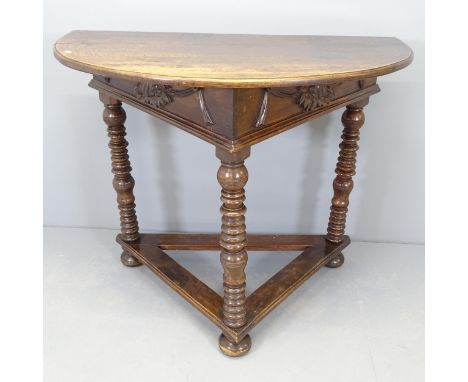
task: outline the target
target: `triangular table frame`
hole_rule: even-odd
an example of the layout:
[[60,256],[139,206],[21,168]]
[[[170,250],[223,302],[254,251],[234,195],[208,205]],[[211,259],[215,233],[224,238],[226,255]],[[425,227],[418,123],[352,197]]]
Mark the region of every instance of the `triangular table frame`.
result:
[[143,263],[162,280],[222,330],[223,334],[231,341],[238,343],[266,316],[304,282],[332,259],[339,255],[344,248],[351,242],[346,235],[341,243],[335,244],[326,241],[326,237],[321,235],[249,235],[246,251],[304,251],[253,292],[246,298],[247,322],[243,327],[237,329],[227,326],[223,321],[223,298],[168,255],[164,250],[175,250],[222,251],[219,241],[219,235],[211,234],[178,234],[140,234],[140,238],[133,242],[125,242],[119,234],[116,239],[122,248]]

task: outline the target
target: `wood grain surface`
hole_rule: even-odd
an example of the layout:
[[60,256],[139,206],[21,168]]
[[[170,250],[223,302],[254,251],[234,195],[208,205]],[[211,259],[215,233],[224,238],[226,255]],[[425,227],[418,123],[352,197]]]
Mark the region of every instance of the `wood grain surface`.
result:
[[305,85],[319,81],[371,77],[388,74],[409,65],[412,60],[412,50],[397,38],[385,37],[292,36],[268,35],[254,35],[140,32],[75,31],[64,36],[55,43],[54,53],[57,59],[66,66],[89,73],[129,79],[145,79],[173,85],[204,87],[251,88]]
[[[222,330],[219,340],[220,351],[229,356],[239,356],[247,353],[252,345],[248,332],[304,282],[323,266],[337,268],[345,262],[342,250],[351,242],[344,232],[350,193],[353,186],[360,128],[364,122],[363,107],[368,103],[369,97],[379,91],[377,77],[399,70],[411,63],[413,54],[409,47],[396,38],[382,37],[296,36],[74,31],[58,40],[53,52],[61,63],[74,69],[93,74],[90,86],[98,90],[105,107],[103,116],[109,132],[114,186],[121,215],[121,232],[116,239],[124,251],[121,258],[124,265],[133,266],[144,264]],[[125,136],[125,112],[121,105],[122,101],[183,129],[216,146],[216,156],[222,161],[216,177],[221,187],[222,215],[221,233],[207,235],[179,234],[139,234],[130,164]],[[343,106],[347,108],[342,119],[344,128],[333,188],[334,192],[327,235],[247,235],[245,221],[245,189],[248,173],[243,161],[249,156],[252,145]],[[219,250],[223,273],[223,298],[166,254],[163,250]],[[303,250],[303,252],[251,294],[246,296],[246,278],[247,250]]]
[[[247,336],[249,331],[254,327],[293,292],[332,258],[342,251],[350,242],[349,237],[344,235],[342,243],[331,243],[326,241],[323,235],[309,235],[307,241],[310,245],[299,255],[248,296],[245,302],[247,313],[246,322],[244,326],[233,328],[225,323],[223,309],[223,298],[179,264],[157,246],[161,238],[161,234],[142,234],[140,238],[133,242],[127,242],[123,240],[123,236],[119,234],[116,239],[122,245],[123,249],[147,266],[166,283],[222,330],[228,340],[237,343]],[[172,238],[180,242],[190,242],[195,235],[178,233],[172,234]],[[201,235],[201,239],[197,238],[197,245],[211,245],[212,241],[209,235]],[[280,242],[289,242],[292,236],[277,235],[274,239]]]

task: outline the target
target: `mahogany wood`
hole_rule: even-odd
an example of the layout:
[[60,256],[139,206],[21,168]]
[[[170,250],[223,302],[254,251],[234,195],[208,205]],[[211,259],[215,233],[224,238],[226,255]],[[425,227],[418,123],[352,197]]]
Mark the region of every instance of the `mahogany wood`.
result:
[[[94,75],[89,86],[99,91],[104,107],[104,120],[108,127],[115,191],[120,212],[121,232],[116,239],[123,249],[122,262],[128,266],[144,264],[222,330],[218,347],[228,356],[245,355],[251,347],[250,330],[322,266],[339,267],[345,262],[342,251],[350,242],[344,231],[355,170],[360,127],[365,123],[363,109],[371,96],[378,92],[377,77],[396,71],[410,64],[413,54],[409,47],[396,38],[362,37],[311,36],[224,35],[203,34],[74,31],[58,40],[54,48],[55,57],[65,65]],[[120,102],[126,103],[182,129],[215,146],[216,154],[221,163],[217,176],[221,189],[221,207],[222,221],[220,234],[140,234],[135,209],[134,186],[125,136],[125,113]],[[245,222],[244,188],[249,175],[244,164],[252,146],[298,125],[345,106],[342,120],[344,127],[334,183],[327,235],[247,235]],[[219,295],[166,254],[163,250],[219,250],[223,271],[223,296]],[[245,294],[247,252],[257,250],[303,251],[298,256],[250,295]]]

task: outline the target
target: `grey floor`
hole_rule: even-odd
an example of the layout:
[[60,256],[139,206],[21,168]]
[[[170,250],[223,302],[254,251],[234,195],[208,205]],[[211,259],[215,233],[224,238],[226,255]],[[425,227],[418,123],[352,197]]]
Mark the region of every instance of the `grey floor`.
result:
[[[346,264],[338,269],[323,268],[295,292],[251,332],[253,345],[249,355],[238,359],[227,358],[217,350],[218,329],[144,267],[126,268],[119,261],[119,246],[114,242],[115,230],[46,228],[44,239],[44,373],[46,382],[75,382],[216,381],[254,381],[419,382],[424,380],[424,246],[354,242],[345,250]],[[171,252],[177,260],[219,293],[221,288],[221,268],[216,252]],[[249,293],[293,258],[297,253],[272,253],[252,252],[247,270]]]

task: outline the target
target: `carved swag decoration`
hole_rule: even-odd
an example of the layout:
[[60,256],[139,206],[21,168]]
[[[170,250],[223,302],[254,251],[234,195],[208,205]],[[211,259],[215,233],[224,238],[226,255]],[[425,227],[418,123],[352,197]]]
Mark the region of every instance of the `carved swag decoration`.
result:
[[268,94],[270,93],[277,97],[288,98],[293,98],[298,105],[302,108],[304,112],[310,112],[318,108],[325,106],[332,101],[335,95],[335,90],[339,83],[335,84],[320,84],[308,86],[302,86],[298,87],[294,90],[287,90],[279,88],[265,88],[264,95],[258,118],[257,117],[256,128],[263,127],[265,123],[268,104]]
[[185,97],[197,93],[203,119],[206,125],[214,125],[213,119],[207,108],[204,96],[204,92],[203,88],[187,88],[177,89],[167,85],[144,83],[138,82],[134,89],[136,98],[144,103],[157,108],[164,109],[165,107],[173,102],[175,97]]

